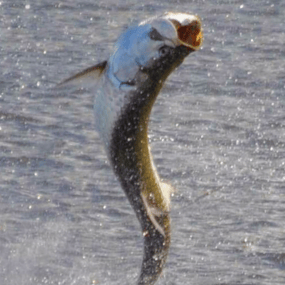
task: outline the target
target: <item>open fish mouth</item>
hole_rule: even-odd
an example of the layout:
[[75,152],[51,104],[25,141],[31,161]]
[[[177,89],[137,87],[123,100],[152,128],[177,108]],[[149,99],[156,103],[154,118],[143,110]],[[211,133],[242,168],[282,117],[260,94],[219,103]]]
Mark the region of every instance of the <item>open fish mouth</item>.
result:
[[178,42],[182,45],[190,48],[194,50],[198,50],[202,45],[203,41],[203,33],[201,20],[198,16],[194,15],[190,15],[185,13],[167,13],[165,16],[166,20],[167,19],[172,23],[175,28],[177,32],[177,38]]

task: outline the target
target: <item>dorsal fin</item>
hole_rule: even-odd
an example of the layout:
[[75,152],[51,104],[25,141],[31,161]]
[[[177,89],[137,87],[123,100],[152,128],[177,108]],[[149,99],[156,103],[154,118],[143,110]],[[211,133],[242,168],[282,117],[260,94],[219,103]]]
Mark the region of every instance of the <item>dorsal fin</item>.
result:
[[107,64],[107,61],[104,61],[94,66],[88,68],[63,81],[56,86],[57,87],[63,87],[67,86],[71,84],[73,85],[74,84],[87,85],[94,82],[94,80],[98,79],[105,69]]

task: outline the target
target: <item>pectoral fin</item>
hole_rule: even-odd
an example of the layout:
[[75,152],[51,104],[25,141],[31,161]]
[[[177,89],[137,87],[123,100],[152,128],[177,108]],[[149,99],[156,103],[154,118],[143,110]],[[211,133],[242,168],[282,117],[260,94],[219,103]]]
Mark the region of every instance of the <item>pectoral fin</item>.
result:
[[93,83],[98,79],[105,69],[108,61],[104,61],[94,66],[88,68],[63,81],[56,86],[57,87],[66,87],[70,85],[84,85],[84,87],[89,85]]
[[145,195],[141,194],[142,199],[144,203],[148,216],[153,225],[156,229],[158,231],[165,237],[165,233],[162,227],[157,221],[155,216],[159,216],[162,215],[162,211],[156,208],[150,207],[148,204],[147,199],[143,196]]

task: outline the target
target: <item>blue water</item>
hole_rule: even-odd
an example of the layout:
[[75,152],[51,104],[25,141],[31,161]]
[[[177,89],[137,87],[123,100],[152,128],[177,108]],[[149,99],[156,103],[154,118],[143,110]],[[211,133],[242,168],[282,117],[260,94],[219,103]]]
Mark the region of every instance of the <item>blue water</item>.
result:
[[142,239],[138,222],[110,168],[99,138],[94,130],[93,95],[85,89],[70,93],[66,90],[56,94],[51,88],[67,77],[107,58],[117,37],[129,25],[166,11],[196,12],[202,18],[205,38],[203,48],[186,59],[185,63],[170,77],[153,110],[150,134],[153,155],[160,174],[177,189],[172,198],[172,244],[168,261],[163,275],[157,284],[233,285],[238,284],[272,285],[285,283],[285,132],[284,116],[285,62],[285,1],[272,1],[210,0],[200,1],[97,1],[93,0],[69,1],[31,1],[1,0],[0,5],[0,174],[0,285],[61,284],[134,284],[138,277],[142,256]]

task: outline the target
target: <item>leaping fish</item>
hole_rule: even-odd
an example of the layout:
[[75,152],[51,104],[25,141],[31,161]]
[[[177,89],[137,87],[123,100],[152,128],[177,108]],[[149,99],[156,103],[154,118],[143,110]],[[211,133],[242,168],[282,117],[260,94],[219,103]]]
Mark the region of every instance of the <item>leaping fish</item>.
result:
[[140,223],[144,240],[144,253],[141,271],[137,284],[154,284],[160,275],[167,259],[170,243],[171,234],[170,229],[170,202],[171,186],[162,182],[155,168],[148,143],[148,124],[151,110],[159,92],[168,76],[179,66],[188,55],[201,47],[203,40],[202,22],[198,16],[185,13],[166,13],[164,15],[146,20],[127,30],[120,36],[109,59],[79,73],[62,82],[60,86],[77,83],[83,85],[88,84],[95,93],[95,99],[94,108],[96,127],[104,145],[111,165]]

